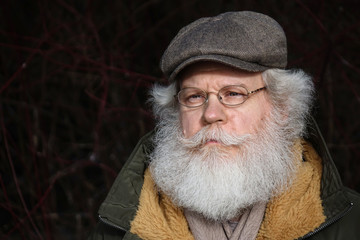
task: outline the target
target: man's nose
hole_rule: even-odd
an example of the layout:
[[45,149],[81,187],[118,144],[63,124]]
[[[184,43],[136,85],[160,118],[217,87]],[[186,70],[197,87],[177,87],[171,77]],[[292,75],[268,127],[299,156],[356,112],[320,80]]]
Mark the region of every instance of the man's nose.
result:
[[218,122],[224,122],[228,119],[227,118],[225,111],[225,106],[223,105],[215,94],[209,94],[208,99],[208,100],[205,104],[203,112],[203,120],[206,124],[210,124]]

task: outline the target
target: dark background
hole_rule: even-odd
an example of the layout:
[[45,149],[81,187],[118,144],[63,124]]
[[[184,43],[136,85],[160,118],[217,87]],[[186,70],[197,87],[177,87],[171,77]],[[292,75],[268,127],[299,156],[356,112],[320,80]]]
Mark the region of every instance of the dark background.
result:
[[97,210],[126,159],[140,137],[153,128],[153,119],[149,106],[145,103],[149,87],[155,82],[165,82],[158,68],[158,61],[168,43],[182,26],[202,16],[209,16],[231,10],[254,10],[270,15],[282,25],[288,37],[289,57],[289,67],[302,68],[313,76],[318,93],[318,99],[314,113],[345,184],[351,188],[360,190],[360,124],[359,118],[360,62],[359,54],[360,50],[360,2],[353,0],[257,0],[226,1],[222,0],[125,0],[119,1],[51,0],[0,0],[0,7],[0,230],[0,239],[85,239],[89,231],[97,221]]

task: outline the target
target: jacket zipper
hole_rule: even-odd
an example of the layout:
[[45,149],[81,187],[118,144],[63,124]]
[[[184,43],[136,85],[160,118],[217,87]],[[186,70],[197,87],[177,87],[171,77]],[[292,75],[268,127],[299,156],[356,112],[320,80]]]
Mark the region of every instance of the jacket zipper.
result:
[[314,230],[316,231],[311,232],[300,238],[298,239],[305,239],[309,238],[320,231],[332,224],[336,222],[346,215],[352,208],[354,203],[350,202],[350,206],[344,211],[335,218],[316,229]]
[[105,218],[104,218],[100,215],[98,215],[100,221],[105,224],[109,226],[125,232],[127,232],[127,230],[126,229],[119,226],[120,225],[116,225],[116,224],[111,222]]

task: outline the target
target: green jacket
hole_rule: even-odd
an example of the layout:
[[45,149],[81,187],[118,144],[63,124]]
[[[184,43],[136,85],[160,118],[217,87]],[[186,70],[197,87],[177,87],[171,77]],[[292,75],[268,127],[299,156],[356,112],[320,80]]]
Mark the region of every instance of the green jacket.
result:
[[[89,236],[89,240],[107,240],[124,239],[124,240],[141,239],[139,237],[129,232],[130,224],[136,213],[143,181],[144,172],[147,167],[147,159],[148,153],[152,151],[152,143],[151,139],[152,133],[149,133],[142,138],[135,148],[129,159],[123,167],[116,179],[107,197],[100,207],[99,212],[99,221],[94,230]],[[323,160],[323,171],[321,183],[321,195],[326,221],[318,228],[313,232],[309,233],[299,239],[318,239],[331,240],[335,239],[360,240],[360,195],[356,192],[347,188],[342,185],[338,172],[325,145],[325,143],[314,120],[309,127],[309,138],[307,139],[314,147]]]

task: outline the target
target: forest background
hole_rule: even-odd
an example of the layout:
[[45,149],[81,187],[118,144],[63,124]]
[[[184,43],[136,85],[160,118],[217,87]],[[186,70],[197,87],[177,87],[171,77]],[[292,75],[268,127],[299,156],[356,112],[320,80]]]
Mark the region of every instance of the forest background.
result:
[[252,10],[270,15],[282,25],[288,37],[289,59],[289,68],[301,68],[313,76],[317,92],[317,101],[314,113],[345,185],[360,192],[360,123],[359,118],[360,96],[360,57],[360,3],[356,0],[185,0],[132,0],[110,1],[80,0],[2,0],[0,7],[0,216],[0,239],[84,239],[97,221],[97,209],[105,197],[111,185],[139,138],[155,126],[150,107],[146,103],[149,87],[155,82],[166,83],[158,67],[159,60],[167,45],[181,27],[200,17],[212,16],[225,11]]

